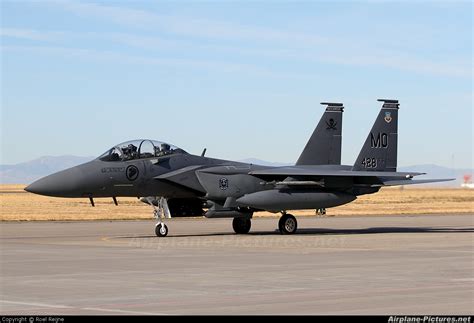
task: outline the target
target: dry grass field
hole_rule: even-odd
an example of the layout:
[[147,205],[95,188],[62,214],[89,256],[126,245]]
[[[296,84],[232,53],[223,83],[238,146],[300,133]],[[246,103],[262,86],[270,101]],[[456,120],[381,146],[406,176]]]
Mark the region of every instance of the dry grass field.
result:
[[[97,199],[95,208],[91,207],[88,199],[66,199],[45,197],[32,194],[23,191],[24,185],[0,185],[0,221],[32,221],[107,220],[152,219],[152,209],[135,198],[119,198],[119,207],[115,206],[111,199]],[[429,214],[474,213],[474,191],[462,189],[386,188],[377,194],[364,196],[350,204],[328,210],[328,216],[373,215]],[[314,215],[314,211],[294,211],[298,215]],[[255,216],[269,216],[269,213],[259,213]]]

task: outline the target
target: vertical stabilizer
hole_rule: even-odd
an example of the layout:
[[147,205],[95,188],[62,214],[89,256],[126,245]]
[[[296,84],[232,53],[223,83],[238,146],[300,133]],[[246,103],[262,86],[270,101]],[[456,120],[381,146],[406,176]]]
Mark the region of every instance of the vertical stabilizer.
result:
[[320,103],[327,106],[326,110],[308,142],[304,150],[295,165],[341,165],[342,134],[342,125],[344,108],[342,103]]
[[398,100],[389,100],[381,99],[377,101],[385,102],[369,134],[353,168],[356,171],[386,171],[395,172],[397,168],[398,125],[398,116],[399,104]]

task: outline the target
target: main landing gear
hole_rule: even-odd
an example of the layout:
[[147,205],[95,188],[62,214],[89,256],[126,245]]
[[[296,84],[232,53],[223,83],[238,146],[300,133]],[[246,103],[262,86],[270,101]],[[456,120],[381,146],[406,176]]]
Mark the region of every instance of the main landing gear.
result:
[[292,215],[285,212],[282,212],[282,216],[279,221],[279,225],[278,225],[280,233],[284,235],[291,235],[296,233],[297,229],[297,222],[296,218]]
[[247,218],[244,218],[238,217],[233,219],[233,228],[235,233],[238,234],[248,234],[251,228],[251,220]]
[[[282,211],[282,216],[279,221],[279,225],[278,225],[280,233],[284,235],[291,235],[296,233],[298,224],[296,218],[292,215]],[[232,224],[235,234],[248,234],[251,228],[251,219],[244,217],[235,217]]]

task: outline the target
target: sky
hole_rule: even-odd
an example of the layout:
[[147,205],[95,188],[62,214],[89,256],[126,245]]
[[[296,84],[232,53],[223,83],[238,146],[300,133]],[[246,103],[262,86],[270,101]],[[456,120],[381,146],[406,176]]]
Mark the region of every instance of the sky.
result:
[[343,102],[345,106],[343,133],[343,164],[353,164],[380,109],[379,98],[400,99],[399,142],[399,165],[435,164],[448,167],[473,168],[472,3],[459,1],[434,2],[422,1],[371,1],[365,2],[315,1],[11,1],[1,0],[0,54],[1,58],[1,164],[12,164],[50,155],[98,156],[116,144],[133,139],[146,138],[168,142],[197,155],[206,147],[208,156],[230,159],[256,158],[276,162],[295,162],[324,111],[319,102]]

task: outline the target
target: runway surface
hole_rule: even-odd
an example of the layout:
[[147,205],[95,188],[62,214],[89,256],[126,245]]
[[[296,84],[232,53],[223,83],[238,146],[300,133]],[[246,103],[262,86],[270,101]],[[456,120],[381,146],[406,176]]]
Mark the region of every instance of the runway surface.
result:
[[298,235],[282,236],[275,231],[278,219],[254,219],[251,235],[239,236],[233,234],[230,220],[182,219],[168,222],[171,237],[161,239],[154,237],[154,221],[123,222],[35,223],[0,223],[1,277],[0,314],[100,314],[408,314],[474,314],[474,215],[449,216],[313,218],[300,218]]

